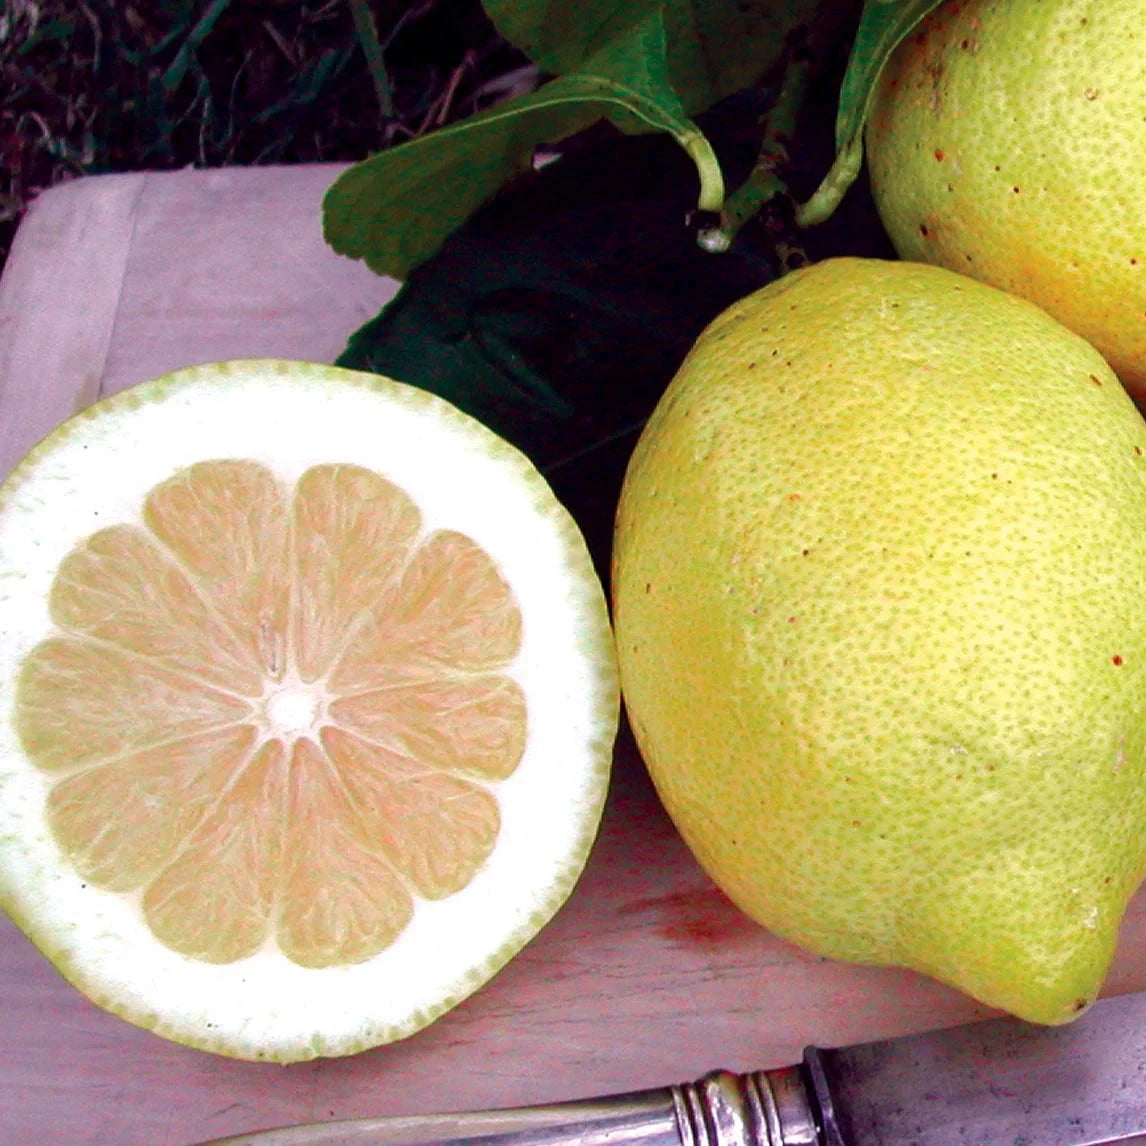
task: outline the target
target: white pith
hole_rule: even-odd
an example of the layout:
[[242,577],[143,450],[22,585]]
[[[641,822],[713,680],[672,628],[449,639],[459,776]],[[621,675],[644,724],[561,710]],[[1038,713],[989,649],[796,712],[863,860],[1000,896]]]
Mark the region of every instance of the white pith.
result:
[[322,681],[306,682],[291,675],[280,681],[266,683],[264,693],[255,706],[254,715],[261,732],[268,737],[278,737],[288,742],[306,734],[314,739],[327,719],[329,697]]
[[[445,403],[409,387],[321,367],[253,362],[190,369],[123,395],[73,419],[22,463],[0,491],[0,901],[66,975],[103,1004],[161,1033],[229,1054],[285,1059],[353,1051],[411,1033],[484,982],[551,917],[577,878],[599,819],[617,713],[617,695],[603,595],[572,523],[522,457]],[[291,484],[311,465],[342,461],[370,468],[404,488],[421,508],[425,533],[444,528],[462,530],[490,555],[512,587],[523,617],[521,651],[507,670],[526,691],[529,733],[524,757],[512,776],[494,786],[503,821],[495,853],[465,889],[439,902],[419,901],[413,921],[392,947],[363,964],[317,971],[297,967],[272,946],[246,961],[220,966],[195,962],[154,941],[137,910],[137,899],[91,888],[64,862],[42,822],[47,779],[27,761],[12,726],[15,672],[30,649],[55,630],[48,613],[48,592],[59,563],[77,542],[106,525],[139,521],[146,491],[183,467],[209,458],[252,458]],[[312,730],[325,714],[325,690],[289,678],[252,705],[255,719],[290,735]]]

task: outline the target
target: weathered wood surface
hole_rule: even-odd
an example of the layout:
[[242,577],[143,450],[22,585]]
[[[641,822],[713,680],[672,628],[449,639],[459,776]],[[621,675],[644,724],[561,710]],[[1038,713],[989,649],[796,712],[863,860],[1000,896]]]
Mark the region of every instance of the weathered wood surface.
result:
[[[232,1061],[173,1045],[95,1008],[59,977],[8,920],[0,923],[0,1144],[170,1146],[292,1122],[547,1101],[685,1080],[716,1066],[744,1069],[794,1062],[805,1044],[836,1045],[958,1023],[988,1013],[953,991],[906,972],[834,964],[803,954],[750,923],[725,901],[691,860],[661,810],[630,744],[622,740],[603,830],[579,889],[551,925],[486,988],[428,1029],[404,1042],[353,1057],[284,1067]],[[223,358],[271,355],[327,361],[397,287],[327,250],[321,239],[318,203],[336,168],[303,168],[110,176],[83,180],[43,195],[25,221],[0,286],[0,473],[5,473],[38,438],[91,399],[180,366]],[[1146,904],[1140,896],[1131,911],[1107,994],[1146,988]]]

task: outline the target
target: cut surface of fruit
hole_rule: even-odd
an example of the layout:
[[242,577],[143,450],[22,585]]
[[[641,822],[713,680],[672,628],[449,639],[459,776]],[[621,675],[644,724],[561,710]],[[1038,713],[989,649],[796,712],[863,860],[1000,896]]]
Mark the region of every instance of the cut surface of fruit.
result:
[[101,1005],[177,1041],[240,1057],[288,1060],[352,1052],[413,1033],[480,986],[544,925],[569,894],[589,852],[603,804],[619,703],[604,595],[576,527],[525,457],[445,402],[389,379],[297,363],[249,361],[190,368],[102,402],[53,433],[12,473],[0,493],[0,792],[0,890],[6,910],[69,979]]

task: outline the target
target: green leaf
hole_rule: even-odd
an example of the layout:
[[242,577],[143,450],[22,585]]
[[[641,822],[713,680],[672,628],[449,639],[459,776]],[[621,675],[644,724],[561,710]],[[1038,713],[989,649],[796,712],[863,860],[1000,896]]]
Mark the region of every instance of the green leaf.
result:
[[866,0],[845,74],[841,85],[835,131],[837,153],[836,159],[824,180],[807,202],[800,207],[796,217],[801,226],[810,226],[821,222],[830,216],[859,173],[863,158],[863,132],[878,80],[889,57],[895,49],[926,15],[940,4],[943,0]]
[[779,59],[789,33],[812,18],[817,0],[484,0],[484,7],[501,34],[546,71],[559,74],[578,70],[609,42],[662,9],[666,38],[666,58],[669,81],[690,115],[694,114],[753,83]]
[[665,0],[501,0],[483,0],[483,7],[501,35],[525,54],[544,72],[564,74],[578,71],[611,41],[660,11]]
[[664,27],[658,12],[610,40],[578,71],[558,78],[539,89],[418,139],[375,155],[345,172],[325,194],[323,218],[325,239],[338,253],[363,260],[376,272],[402,278],[439,248],[447,236],[511,177],[527,169],[535,146],[565,138],[606,116],[627,130],[658,130],[670,133],[693,159],[700,177],[699,208],[718,211],[723,201],[723,180],[719,164],[706,138],[686,114],[666,75]]
[[866,0],[850,58],[841,86],[835,133],[837,149],[843,148],[856,136],[862,133],[877,82],[887,60],[898,45],[941,0]]
[[696,112],[755,83],[781,59],[791,34],[813,21],[821,0],[669,0],[665,9],[670,78],[690,111]]

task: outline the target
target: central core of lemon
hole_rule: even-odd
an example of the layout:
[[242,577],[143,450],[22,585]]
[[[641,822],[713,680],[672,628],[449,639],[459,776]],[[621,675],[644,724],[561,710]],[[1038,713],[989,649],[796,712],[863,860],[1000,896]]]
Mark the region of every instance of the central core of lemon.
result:
[[320,685],[300,682],[288,682],[271,688],[261,703],[260,714],[267,734],[291,738],[314,732],[326,716],[326,695]]

